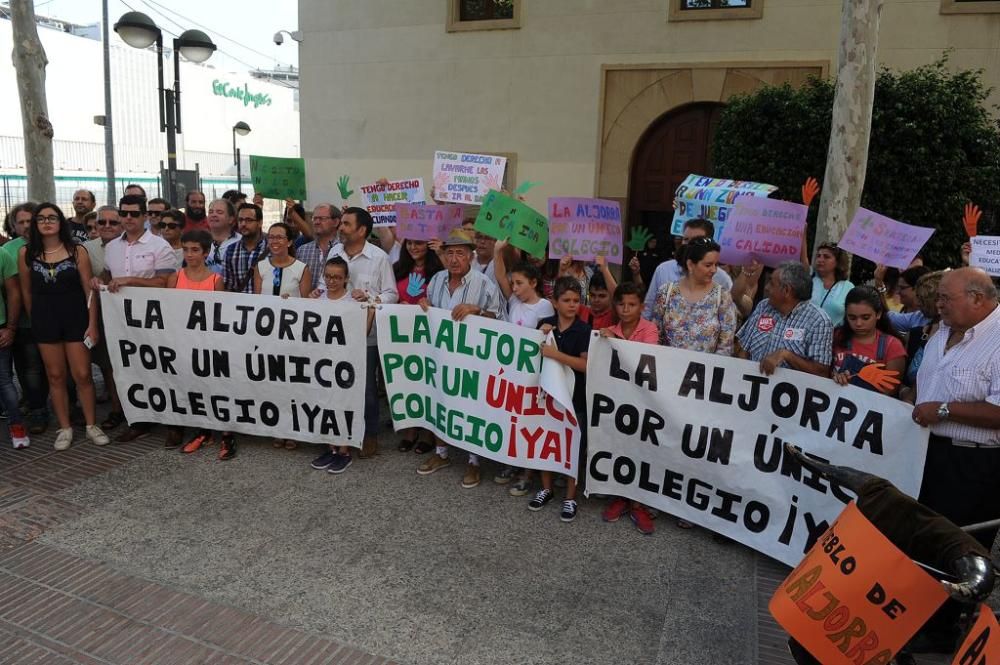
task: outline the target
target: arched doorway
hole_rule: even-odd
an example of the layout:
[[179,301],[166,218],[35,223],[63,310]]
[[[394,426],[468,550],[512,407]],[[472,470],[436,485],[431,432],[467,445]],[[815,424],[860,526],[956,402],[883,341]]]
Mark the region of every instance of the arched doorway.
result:
[[673,215],[672,203],[674,191],[689,174],[713,175],[710,154],[711,142],[723,105],[718,103],[696,103],[686,105],[665,114],[650,125],[637,144],[632,162],[629,183],[627,238],[632,227],[643,226],[652,233],[664,258],[669,258],[673,252],[673,243],[670,236],[670,226]]

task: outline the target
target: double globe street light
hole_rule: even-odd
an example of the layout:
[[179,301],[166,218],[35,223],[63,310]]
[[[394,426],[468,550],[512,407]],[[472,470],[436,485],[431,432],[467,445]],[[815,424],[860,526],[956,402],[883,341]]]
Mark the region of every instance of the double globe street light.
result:
[[151,18],[140,12],[131,11],[123,14],[113,28],[127,45],[143,50],[156,43],[158,71],[160,131],[167,134],[168,165],[167,174],[167,198],[173,206],[177,206],[177,179],[176,134],[181,132],[180,73],[180,55],[190,62],[200,63],[209,59],[217,48],[206,33],[195,29],[187,30],[173,40],[174,80],[172,88],[165,88],[163,66],[163,37],[161,31]]

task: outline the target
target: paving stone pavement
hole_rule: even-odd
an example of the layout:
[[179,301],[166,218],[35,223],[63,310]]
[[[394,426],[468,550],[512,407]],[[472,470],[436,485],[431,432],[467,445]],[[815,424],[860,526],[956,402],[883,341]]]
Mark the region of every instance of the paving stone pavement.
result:
[[315,447],[276,451],[263,439],[242,444],[236,460],[217,463],[214,447],[190,457],[162,447],[162,428],[143,441],[99,448],[83,442],[60,454],[51,449],[52,434],[34,438],[30,449],[15,452],[0,440],[0,663],[237,663],[464,664],[521,663],[790,664],[784,636],[767,612],[767,601],[788,569],[741,546],[717,544],[705,530],[680,530],[664,515],[652,537],[641,536],[629,522],[602,524],[599,501],[584,501],[576,523],[560,523],[556,502],[537,514],[489,480],[494,467],[486,465],[483,485],[470,491],[459,488],[465,455],[456,454],[452,467],[426,478],[414,475],[420,457],[396,452],[386,436],[378,458],[358,461],[341,477],[309,469]]

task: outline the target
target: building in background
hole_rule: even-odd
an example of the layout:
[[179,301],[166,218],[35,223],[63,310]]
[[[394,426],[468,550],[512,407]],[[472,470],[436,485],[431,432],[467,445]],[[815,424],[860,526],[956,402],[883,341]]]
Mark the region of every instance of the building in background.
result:
[[[310,199],[335,198],[337,177],[348,173],[359,184],[384,176],[392,179],[431,175],[433,152],[441,149],[499,154],[509,157],[508,183],[529,180],[543,183],[528,194],[528,202],[542,210],[547,196],[596,196],[621,202],[628,219],[654,229],[666,229],[675,188],[687,174],[710,171],[709,150],[714,123],[727,98],[769,84],[800,84],[811,76],[828,77],[836,68],[842,0],[386,0],[376,3],[353,0],[299,0],[302,140]],[[878,51],[879,65],[905,70],[934,61],[950,48],[949,68],[984,69],[987,84],[1000,82],[1000,0],[885,0]],[[994,90],[990,103],[1000,103],[1000,91]]]
[[[294,86],[262,80],[246,72],[232,72],[214,69],[210,60],[203,65],[181,62],[182,133],[177,135],[178,169],[199,170],[202,186],[210,197],[236,187],[236,169],[233,158],[232,126],[241,120],[251,126],[251,134],[238,138],[242,156],[243,190],[251,192],[249,158],[251,154],[287,157],[299,157],[299,117]],[[55,134],[53,144],[58,203],[69,210],[73,190],[84,188],[94,190],[100,204],[106,200],[104,128],[94,123],[94,116],[104,116],[103,73],[100,25],[79,26],[51,19],[40,19],[38,32],[47,56],[46,87],[49,113]],[[159,129],[156,50],[138,50],[128,46],[112,33],[111,46],[112,103],[115,161],[119,196],[125,182],[139,182],[153,198],[164,190],[160,181],[161,162],[166,162],[166,137]],[[0,108],[0,199],[4,210],[24,200],[26,193],[22,123],[16,95]],[[0,89],[17,90],[16,75],[9,57],[0,66]],[[13,52],[10,20],[0,20],[0,54]],[[164,51],[167,85],[172,81],[173,53]]]

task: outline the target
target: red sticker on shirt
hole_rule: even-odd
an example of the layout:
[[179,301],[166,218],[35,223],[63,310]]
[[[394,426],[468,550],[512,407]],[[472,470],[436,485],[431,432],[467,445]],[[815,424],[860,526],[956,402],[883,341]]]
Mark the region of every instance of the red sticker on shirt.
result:
[[766,315],[764,315],[759,318],[758,322],[757,327],[760,332],[770,332],[775,326],[775,321],[773,317]]

